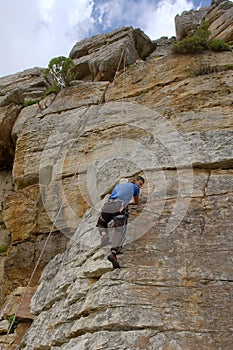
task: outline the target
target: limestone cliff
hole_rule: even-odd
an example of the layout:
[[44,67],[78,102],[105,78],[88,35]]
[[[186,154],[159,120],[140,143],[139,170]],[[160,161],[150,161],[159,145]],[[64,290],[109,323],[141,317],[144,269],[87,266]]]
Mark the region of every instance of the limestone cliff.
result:
[[[232,111],[233,91],[233,52],[207,52],[190,56],[175,55],[171,53],[172,40],[163,39],[152,42],[140,29],[122,28],[111,33],[94,37],[76,44],[70,54],[76,65],[76,78],[71,87],[63,89],[56,95],[49,95],[37,104],[23,108],[22,101],[41,96],[49,85],[42,69],[36,68],[0,79],[1,93],[0,121],[1,125],[0,172],[0,191],[2,202],[0,229],[0,245],[8,247],[0,256],[0,303],[6,300],[1,313],[0,329],[6,329],[5,319],[16,311],[19,324],[14,334],[10,334],[5,345],[10,349],[15,349],[24,331],[29,327],[18,348],[27,350],[138,349],[159,350],[232,349],[232,327],[232,222],[233,154],[232,149],[233,127]],[[130,206],[130,219],[123,253],[120,257],[121,269],[113,270],[106,258],[110,246],[99,249],[99,238],[95,225],[104,198],[118,181],[124,181],[135,174],[142,174],[146,179],[139,206]],[[32,315],[28,309],[29,299],[23,293],[38,259],[40,260],[28,291],[30,297],[38,287],[31,301]],[[221,1],[204,11],[209,13],[221,5]],[[18,308],[20,295],[25,303],[22,312]],[[0,346],[4,341],[4,336],[0,337]],[[5,298],[17,287],[12,296]]]
[[211,6],[203,8],[196,10],[186,11],[181,14],[176,16],[175,19],[177,41],[187,36],[192,35],[197,28],[204,19],[209,25],[209,29],[211,33],[210,38],[222,39],[227,42],[233,42],[233,5],[232,1],[224,0],[212,0]]

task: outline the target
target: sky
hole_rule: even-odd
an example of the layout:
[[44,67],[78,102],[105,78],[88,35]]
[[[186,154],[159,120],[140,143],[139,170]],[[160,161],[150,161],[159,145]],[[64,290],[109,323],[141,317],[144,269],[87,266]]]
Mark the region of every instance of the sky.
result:
[[210,5],[211,0],[19,0],[0,0],[0,34],[2,32],[0,62],[0,77],[19,72],[29,68],[38,67],[47,67],[50,59],[59,56],[64,56],[68,57],[71,50],[75,43],[81,40],[94,35],[108,32],[121,27],[130,25],[136,28],[141,28],[152,40],[160,38],[162,36],[175,36],[175,30],[174,19],[176,15],[191,9],[196,9]]

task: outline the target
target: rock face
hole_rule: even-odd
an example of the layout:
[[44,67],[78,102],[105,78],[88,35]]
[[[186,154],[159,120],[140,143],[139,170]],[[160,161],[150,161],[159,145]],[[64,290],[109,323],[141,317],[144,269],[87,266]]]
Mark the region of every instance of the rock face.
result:
[[[9,246],[11,240],[10,236],[10,232],[7,229],[2,216],[2,208],[0,208],[0,305],[2,305],[4,301],[5,295],[4,285],[5,281],[5,273],[4,266],[6,257],[5,256],[7,250]],[[1,201],[9,195],[14,191],[14,187],[13,187],[11,171],[7,170],[1,170],[0,173],[0,195]]]
[[[46,154],[49,159],[56,159],[54,166],[57,170],[50,176],[50,183],[46,182],[49,194],[62,173],[69,179],[77,171],[79,182],[73,182],[91,207],[83,217],[64,254],[60,254],[49,263],[43,273],[39,287],[32,301],[32,311],[37,316],[22,342],[20,348],[25,350],[43,348],[54,349],[170,349],[231,349],[232,341],[231,319],[233,310],[231,301],[232,281],[231,255],[232,243],[232,185],[233,181],[232,162],[232,71],[223,69],[232,58],[232,53],[213,53],[192,57],[168,55],[159,59],[154,57],[131,66],[104,89],[104,96],[89,104],[75,107],[73,100],[74,90],[78,104],[82,99],[82,83],[77,89],[71,88],[66,93],[66,106],[71,106],[72,110],[61,112],[62,95],[58,96],[43,119],[43,127],[55,130],[50,143],[47,143]],[[114,272],[106,259],[108,249],[98,249],[99,240],[95,227],[98,214],[99,201],[119,179],[131,176],[136,173],[142,173],[146,178],[146,185],[142,192],[142,201],[138,208],[131,207],[131,219],[124,251],[120,259],[123,268]],[[218,62],[219,72],[193,77],[188,67],[197,65],[202,64],[214,65]],[[42,134],[40,123],[32,123],[19,139],[31,150],[35,141],[31,136],[37,127],[36,135]],[[40,169],[47,166],[48,160],[43,160],[43,146],[31,158],[30,166],[34,169],[41,158]],[[59,227],[62,232],[67,225],[63,214],[63,222],[59,221]],[[58,133],[60,127],[67,132]],[[26,177],[28,167],[22,171]],[[57,118],[58,107],[61,119]],[[121,99],[123,79],[123,100]],[[16,177],[22,176],[19,170]]]
[[[39,256],[51,224],[50,220],[41,206],[38,184],[32,187],[18,193],[15,192],[15,183],[12,177],[12,166],[14,166],[15,148],[17,139],[24,127],[24,125],[29,119],[39,115],[40,111],[40,106],[34,105],[27,108],[22,108],[24,100],[40,96],[43,96],[45,90],[49,85],[43,75],[44,70],[35,68],[10,76],[0,78],[1,93],[0,100],[0,195],[1,202],[0,215],[0,302],[1,306],[5,297],[17,286],[25,285]],[[42,259],[38,269],[31,283],[36,284],[43,268],[52,257],[65,249],[67,238],[55,230],[52,235],[49,249],[46,254]],[[37,215],[42,209],[42,214]],[[12,212],[13,207],[16,209]]]
[[11,167],[13,163],[14,153],[14,146],[11,137],[11,131],[18,114],[21,108],[20,106],[13,103],[3,107],[0,107],[0,141],[1,145],[0,152],[0,167],[2,168],[6,167],[7,168]]
[[[32,99],[37,97],[41,97],[45,91],[50,85],[45,77],[44,73],[44,69],[40,68],[31,68],[19,73],[10,75],[5,77],[1,77],[0,80],[1,93],[0,95],[5,96],[11,95],[13,91],[18,91],[23,92],[24,99]],[[17,100],[21,103],[22,101]]]
[[[19,287],[7,297],[5,302],[1,309],[0,318],[6,317],[0,323],[0,334],[3,334],[0,338],[0,344],[2,348],[6,348],[10,350],[15,349],[21,340],[24,334],[31,324],[33,319],[35,318],[31,313],[30,307],[30,303],[32,296],[35,292],[35,288],[30,287],[28,288],[23,287]],[[9,332],[11,328],[15,328],[15,323],[19,323],[15,332]],[[12,315],[13,317],[17,313],[17,320],[13,321]]]
[[233,5],[232,1],[219,1],[212,7],[210,9],[206,14],[205,19],[209,24],[209,29],[211,32],[211,38],[216,38],[224,40],[226,42],[228,42],[232,43],[233,41],[233,20],[232,22],[233,14]]
[[155,50],[156,46],[140,29],[134,29],[131,27],[125,27],[107,34],[99,35],[82,41],[76,44],[71,51],[70,56],[75,61],[76,75],[76,79],[93,80],[97,81],[104,80],[112,81],[118,66],[121,68],[125,65],[129,65],[135,63],[137,59],[144,59]]
[[11,137],[12,128],[22,107],[24,101],[43,96],[45,90],[50,86],[44,75],[44,69],[36,68],[29,69],[17,74],[15,74],[0,78],[0,153],[0,168],[11,168],[12,166],[14,155],[14,143]]
[[176,15],[175,19],[175,23],[176,35],[177,40],[180,40],[188,36],[189,36],[193,35],[197,28],[201,23],[205,16],[208,10],[208,8],[202,8],[201,10],[197,10],[185,11],[180,15]]
[[203,20],[207,21],[209,25],[209,29],[211,33],[210,36],[211,39],[217,38],[226,41],[224,42],[232,43],[233,39],[233,23],[232,19],[233,15],[233,5],[232,1],[224,0],[218,1],[212,1],[211,7],[202,8],[196,11],[193,10],[184,12],[180,15],[176,15],[175,20],[176,34],[177,40],[181,40],[181,39],[192,35]]
[[[27,308],[24,316],[16,311],[18,337],[10,333],[6,344],[13,350],[22,337],[26,314],[31,325],[17,349],[32,350],[146,349],[150,350],[181,349],[231,350],[232,346],[232,211],[233,159],[232,144],[233,132],[232,113],[233,89],[231,52],[207,52],[193,56],[173,55],[169,49],[172,41],[164,38],[155,43],[158,50],[151,53],[152,47],[141,31],[124,28],[112,33],[87,40],[76,45],[70,55],[76,62],[77,72],[82,58],[89,70],[69,87],[61,90],[57,95],[48,96],[38,104],[23,108],[20,100],[11,101],[0,109],[19,109],[13,122],[9,122],[8,134],[15,150],[12,170],[1,169],[0,193],[2,197],[1,222],[1,243],[10,246],[0,256],[0,275],[2,299],[16,288],[27,285],[35,265],[39,262],[31,282],[33,289],[40,282],[31,302],[32,316]],[[106,259],[110,246],[100,249],[98,232],[95,226],[104,198],[118,181],[126,181],[136,174],[142,174],[146,179],[139,206],[130,205],[130,218],[123,253],[119,258],[122,268],[115,271]],[[124,70],[120,64],[118,70],[114,62],[120,62],[122,41],[128,45],[122,58],[128,62]],[[6,319],[8,314],[3,312],[0,318],[2,329],[6,334]],[[15,80],[11,77],[12,88],[20,88],[26,98],[28,91],[25,87],[15,87]],[[28,89],[35,84],[29,76]],[[2,100],[11,90],[9,84]],[[31,296],[30,292],[25,301],[27,306]],[[127,61],[130,56],[141,60]],[[14,300],[9,312],[15,311]],[[94,75],[89,67],[96,67]],[[107,60],[102,67],[102,57]],[[110,238],[115,233],[110,228]],[[0,335],[0,345],[5,340]],[[112,70],[105,69],[110,63]],[[116,61],[113,52],[118,52]]]

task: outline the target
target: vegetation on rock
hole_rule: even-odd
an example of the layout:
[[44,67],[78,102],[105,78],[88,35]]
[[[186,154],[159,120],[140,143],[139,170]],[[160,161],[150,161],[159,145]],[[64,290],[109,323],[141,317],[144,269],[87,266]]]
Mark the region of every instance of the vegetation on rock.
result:
[[69,86],[70,81],[73,79],[73,74],[71,71],[74,65],[73,61],[69,58],[68,58],[62,56],[55,58],[54,58],[50,61],[48,67],[45,72],[45,75],[49,78],[50,76],[54,84],[49,88],[47,89],[41,97],[34,99],[24,101],[23,106],[23,107],[27,107],[34,104],[39,103],[42,99],[50,94],[54,93],[57,94],[61,89],[63,87]]
[[0,253],[3,253],[7,251],[8,247],[8,245],[6,244],[2,245],[0,245]]
[[44,98],[44,96],[41,97],[36,99],[28,100],[24,101],[23,106],[24,107],[28,107],[29,106],[37,103],[41,101],[40,100]]
[[69,86],[71,81],[74,79],[74,73],[73,69],[74,67],[74,63],[71,58],[67,58],[64,56],[61,56],[51,59],[46,70],[46,76],[51,78],[53,82],[53,87],[56,88],[60,87],[60,88]]
[[188,54],[197,52],[201,52],[205,50],[224,51],[231,51],[231,47],[226,43],[222,40],[218,39],[209,39],[210,33],[208,29],[208,23],[204,20],[197,29],[194,35],[187,37],[183,39],[178,42],[174,43],[173,48],[173,52],[175,53]]
[[19,321],[15,318],[15,314],[13,314],[8,317],[8,321],[11,327],[10,332],[11,333],[15,332],[14,331],[17,327],[19,323]]

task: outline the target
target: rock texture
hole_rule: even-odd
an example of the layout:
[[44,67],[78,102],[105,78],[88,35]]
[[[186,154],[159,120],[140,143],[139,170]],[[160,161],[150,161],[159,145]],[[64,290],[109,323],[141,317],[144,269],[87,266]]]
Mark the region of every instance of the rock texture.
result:
[[11,167],[13,163],[14,153],[14,146],[11,137],[11,131],[18,114],[21,108],[20,106],[13,103],[11,104],[10,102],[10,104],[3,107],[0,107],[0,139],[1,146],[0,151],[0,167],[2,168],[6,167],[7,168]]
[[185,11],[180,15],[176,15],[175,19],[175,23],[176,35],[177,40],[180,40],[188,36],[189,36],[193,35],[196,30],[201,23],[205,16],[208,10],[208,8],[203,8],[200,10],[195,10]]
[[197,10],[186,11],[181,14],[176,16],[175,19],[176,34],[177,40],[181,40],[183,38],[187,36],[191,36],[203,20],[207,21],[209,25],[209,29],[211,33],[210,36],[211,39],[217,38],[229,43],[233,43],[233,23],[232,19],[233,15],[233,5],[232,1],[224,0],[218,1],[212,1],[211,6],[207,7]]
[[[10,350],[16,349],[24,334],[31,324],[33,319],[36,318],[31,314],[30,307],[30,303],[32,296],[35,292],[35,288],[30,287],[28,288],[23,287],[19,287],[7,297],[5,302],[1,309],[0,318],[1,319],[5,317],[0,323],[0,334],[4,334],[0,338],[0,344],[2,348],[6,348]],[[15,327],[15,323],[17,323],[17,328],[15,332],[10,332],[10,328],[11,329]],[[13,322],[13,316],[17,314],[17,318]]]
[[209,24],[209,29],[211,32],[211,38],[215,38],[223,40],[227,42],[233,43],[233,20],[232,22],[233,14],[233,5],[232,1],[219,1],[212,7],[210,9],[206,14],[205,19]]
[[[49,348],[53,349],[126,348],[157,349],[162,348],[205,349],[231,348],[232,336],[230,324],[232,309],[230,298],[232,287],[231,259],[232,171],[232,152],[231,144],[232,132],[232,71],[224,70],[211,74],[193,77],[190,73],[189,65],[199,65],[198,57],[179,57],[170,55],[163,58],[152,58],[129,67],[125,75],[121,74],[104,91],[104,98],[98,98],[88,105],[75,105],[73,101],[73,91],[79,104],[83,93],[82,85],[66,91],[66,106],[71,106],[72,110],[61,112],[63,95],[58,96],[42,119],[44,128],[55,130],[46,146],[46,159],[43,158],[43,146],[34,153],[29,166],[35,169],[40,158],[40,170],[50,196],[52,187],[62,176],[70,182],[77,170],[79,180],[77,188],[92,209],[88,209],[81,222],[75,211],[76,207],[67,196],[63,208],[64,212],[69,202],[74,213],[62,216],[63,221],[58,222],[61,232],[73,222],[80,223],[64,254],[58,256],[45,268],[38,291],[33,298],[32,309],[37,316],[21,345],[22,349]],[[98,212],[99,198],[103,197],[120,178],[130,176],[141,171],[146,176],[147,182],[140,207],[131,209],[131,223],[128,230],[128,242],[121,257],[122,270],[114,271],[106,260],[107,249],[98,250],[99,239],[95,228]],[[218,61],[219,67],[225,67],[232,57],[231,53],[208,53],[205,58],[208,65],[214,65]],[[30,133],[42,134],[40,123],[32,123],[17,143],[24,142],[30,150],[35,142]],[[55,161],[56,171],[44,179],[44,172],[48,164],[48,156]],[[59,127],[66,131],[57,138]],[[20,178],[22,169],[15,173],[15,179]],[[124,113],[122,118],[122,87],[124,95],[123,105]],[[61,120],[52,116],[59,111]],[[196,171],[192,171],[189,166],[196,166]],[[27,176],[27,166],[22,172]],[[106,100],[104,104],[96,101]],[[91,203],[89,195],[93,194]],[[53,209],[48,206],[47,212]]]
[[[40,286],[32,301],[32,311],[38,315],[29,332],[24,338],[21,349],[49,348],[54,349],[116,349],[164,349],[168,348],[195,349],[230,349],[232,342],[231,320],[233,311],[231,302],[232,282],[231,255],[229,248],[232,244],[230,232],[232,209],[232,196],[228,190],[232,187],[233,175],[232,171],[215,171],[195,170],[194,175],[194,192],[184,220],[172,233],[166,233],[166,221],[175,205],[174,186],[175,171],[167,171],[169,192],[163,212],[151,229],[138,240],[127,244],[121,257],[122,269],[113,272],[105,259],[106,251],[94,247],[89,249],[79,242],[87,244],[89,231],[94,234],[93,225],[96,218],[94,209],[88,212],[78,230],[71,241],[65,254],[56,257],[46,268],[42,277]],[[158,216],[160,203],[157,199],[153,209],[153,219],[150,212],[146,211],[146,220],[152,220]],[[160,177],[155,173],[154,180]],[[182,198],[183,205],[187,198]],[[140,229],[144,228],[141,222]],[[85,232],[87,237],[83,240]]]
[[[37,68],[35,67],[16,74],[9,75],[5,77],[0,77],[1,96],[5,96],[12,95],[13,92],[18,91],[18,93],[23,92],[24,99],[31,99],[41,97],[45,91],[50,85],[45,77],[44,72],[45,69],[41,68]],[[22,102],[21,99],[17,101]]]
[[[69,88],[63,89],[56,95],[48,96],[37,104],[23,108],[21,99],[6,100],[13,90],[20,89],[24,99],[38,87],[42,96],[46,83],[41,70],[36,70],[35,83],[30,71],[4,78],[0,83],[5,84],[1,107],[2,121],[6,120],[10,110],[14,115],[7,123],[3,122],[6,137],[0,148],[2,156],[12,149],[13,155],[9,164],[3,156],[0,175],[1,213],[1,244],[7,244],[8,249],[0,255],[0,279],[2,304],[5,296],[13,293],[4,305],[0,317],[0,329],[6,334],[6,319],[10,313],[16,313],[16,319],[19,323],[14,333],[0,335],[0,345],[5,341],[9,349],[39,350],[140,349],[154,350],[177,349],[231,350],[233,338],[232,329],[232,289],[233,285],[232,266],[232,211],[233,159],[232,144],[233,132],[232,111],[233,91],[232,68],[233,53],[229,52],[207,52],[190,56],[173,55],[170,50],[173,39],[162,38],[153,44],[141,31],[130,28],[122,28],[111,33],[83,41],[75,45],[70,55],[76,63],[77,73],[82,70],[81,62],[88,68]],[[106,259],[110,246],[100,249],[96,223],[103,200],[118,181],[125,181],[135,174],[142,174],[146,179],[139,206],[130,205],[130,218],[123,253],[119,258],[122,268],[115,271]],[[31,301],[31,313],[27,308],[31,295],[25,296],[21,287],[26,285],[32,276],[30,287],[38,287]],[[23,314],[17,311],[18,295],[26,305]],[[128,65],[115,65],[121,61],[122,43],[128,47],[123,56]],[[35,274],[30,275],[39,261]],[[20,341],[28,324],[29,329]],[[221,5],[213,3],[211,8]],[[23,78],[22,86],[19,77]]]
[[[23,101],[40,96],[42,96],[49,85],[44,76],[44,69],[33,68],[14,75],[0,78],[1,93],[0,100],[0,198],[1,202],[0,215],[0,294],[0,304],[2,304],[6,295],[16,287],[26,284],[39,255],[47,234],[50,229],[51,223],[41,205],[38,184],[28,190],[17,193],[15,191],[15,182],[12,176],[12,166],[14,166],[15,150],[16,142],[26,123],[32,118],[39,115],[41,110],[53,100],[51,96],[44,98],[44,105],[40,107],[38,104],[23,109]],[[50,247],[45,256],[43,257],[32,284],[36,283],[45,264],[56,254],[64,250],[66,245],[67,238],[54,230]],[[30,249],[25,253],[26,246]],[[28,159],[28,154],[26,151],[26,156]],[[12,207],[16,209],[12,212]],[[38,213],[42,210],[42,214]]]
[[[5,274],[4,267],[6,256],[6,252],[9,246],[11,240],[10,236],[10,232],[7,229],[2,216],[2,208],[0,208],[0,305],[2,305],[4,301],[5,295],[4,285],[5,279]],[[11,171],[7,170],[1,170],[0,173],[0,195],[1,201],[9,195],[14,191],[14,187],[13,187]]]
[[11,137],[12,128],[22,107],[23,102],[32,99],[43,96],[44,92],[50,85],[44,75],[44,69],[36,68],[32,68],[24,71],[20,73],[0,78],[0,149],[0,168],[11,168],[12,166],[14,155],[14,143]]
[[131,27],[126,27],[114,31],[110,33],[96,36],[77,43],[73,48],[69,56],[74,60],[75,66],[76,78],[79,79],[100,81],[101,80],[107,80],[112,81],[114,77],[115,73],[118,68],[123,68],[124,65],[129,65],[135,63],[137,59],[144,59],[155,50],[156,46],[140,29],[134,29]]

